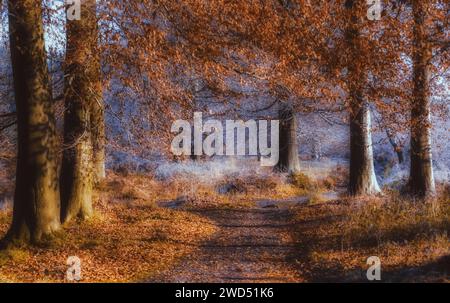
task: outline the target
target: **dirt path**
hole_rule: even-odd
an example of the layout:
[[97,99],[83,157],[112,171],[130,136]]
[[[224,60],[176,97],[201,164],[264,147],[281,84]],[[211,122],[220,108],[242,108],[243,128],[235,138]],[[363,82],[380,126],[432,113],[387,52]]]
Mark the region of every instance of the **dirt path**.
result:
[[[284,200],[273,200],[255,201],[255,207],[243,209],[223,209],[197,210],[193,212],[214,222],[217,231],[210,240],[202,244],[180,243],[184,245],[195,245],[193,253],[159,275],[150,279],[150,282],[257,282],[366,282],[367,265],[365,260],[370,256],[384,253],[384,258],[392,262],[388,254],[396,253],[394,262],[403,257],[405,243],[395,245],[390,243],[388,249],[381,250],[378,243],[361,242],[364,245],[352,245],[344,241],[342,235],[342,226],[349,211],[354,210],[335,198],[336,194],[325,194],[331,200],[318,204],[309,204],[303,196]],[[420,265],[385,266],[383,273],[385,281],[399,282],[406,281],[449,281],[445,264],[448,264],[448,256],[439,249],[435,254],[443,257],[432,259]],[[420,252],[424,249],[415,245],[411,250]],[[168,204],[172,208],[182,208],[182,205]],[[428,252],[434,246],[425,246]]]
[[303,280],[298,275],[293,265],[295,264],[294,251],[298,248],[289,231],[292,227],[290,211],[286,209],[270,208],[253,208],[255,209],[204,210],[195,212],[214,221],[219,229],[214,238],[200,246],[192,255],[188,256],[173,268],[152,279],[155,282],[298,282]]

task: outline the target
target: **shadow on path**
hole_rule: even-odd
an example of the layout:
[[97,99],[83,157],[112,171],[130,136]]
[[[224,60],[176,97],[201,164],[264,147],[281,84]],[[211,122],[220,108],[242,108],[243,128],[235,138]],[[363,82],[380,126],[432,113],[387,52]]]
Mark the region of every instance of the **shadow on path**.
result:
[[156,277],[152,278],[149,282],[298,282],[303,280],[297,276],[297,272],[290,259],[297,246],[293,241],[290,231],[292,227],[290,210],[284,209],[260,209],[256,208],[239,210],[235,209],[221,209],[193,211],[215,222],[219,230],[211,240],[200,245],[193,254],[184,258],[179,264]]

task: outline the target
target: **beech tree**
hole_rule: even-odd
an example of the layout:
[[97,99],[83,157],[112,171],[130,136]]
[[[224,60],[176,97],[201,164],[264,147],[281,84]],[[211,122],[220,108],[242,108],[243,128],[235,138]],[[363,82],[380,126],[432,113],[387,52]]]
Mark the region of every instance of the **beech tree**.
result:
[[[95,95],[96,96],[93,103],[91,105],[90,117],[91,133],[93,145],[93,173],[94,181],[97,183],[104,179],[106,176],[106,152],[105,147],[106,143],[105,110],[105,106],[104,101],[101,95],[102,93],[101,83],[99,79],[97,82],[93,84]],[[99,58],[98,60],[89,63],[93,65],[92,68],[99,72],[101,71],[94,66],[99,66]]]
[[280,154],[278,165],[276,166],[277,170],[283,172],[296,173],[300,172],[300,163],[298,153],[298,145],[297,132],[298,126],[296,114],[293,109],[292,104],[280,103],[279,114],[280,126],[280,130],[279,138],[280,142],[279,147],[279,156]]
[[93,212],[92,201],[92,193],[95,180],[100,180],[104,175],[104,137],[103,106],[101,102],[101,93],[100,64],[97,45],[98,35],[96,11],[96,0],[90,0],[82,1],[81,20],[67,20],[67,40],[65,64],[65,88],[64,143],[64,148],[60,180],[61,184],[61,217],[64,223],[76,217],[84,219],[91,217]]
[[428,64],[429,66],[432,56],[432,48],[426,31],[426,15],[429,4],[426,1],[414,0],[412,2],[414,23],[413,28],[413,79],[414,83],[413,94],[413,98],[411,106],[411,150],[410,154],[411,158],[410,175],[409,185],[411,193],[423,197],[435,194],[435,185],[433,173],[431,146],[430,95],[430,90],[429,81],[430,77]]
[[12,225],[6,237],[7,241],[30,242],[40,242],[53,234],[60,227],[59,186],[57,171],[57,143],[53,105],[44,42],[44,36],[41,1],[32,0],[8,0],[10,46],[13,71],[15,100],[17,112],[18,138],[16,180]]
[[364,94],[364,89],[367,79],[367,70],[364,64],[365,51],[362,40],[360,27],[366,11],[365,2],[356,0],[347,0],[345,4],[348,16],[347,22],[346,37],[349,49],[348,60],[348,87],[350,115],[350,168],[349,193],[353,195],[360,195],[365,194],[369,195],[378,193],[380,190],[376,179],[373,160],[373,154],[371,132],[371,118],[370,109]]

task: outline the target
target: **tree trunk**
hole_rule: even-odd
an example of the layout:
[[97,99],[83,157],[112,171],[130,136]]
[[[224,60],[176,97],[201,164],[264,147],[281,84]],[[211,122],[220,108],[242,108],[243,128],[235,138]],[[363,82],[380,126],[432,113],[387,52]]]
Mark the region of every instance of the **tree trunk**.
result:
[[100,56],[100,52],[98,49],[98,39],[99,33],[97,19],[95,18],[96,14],[96,2],[93,0],[85,0],[85,5],[87,8],[83,10],[88,14],[87,19],[89,20],[83,21],[84,16],[82,11],[81,21],[85,22],[86,31],[84,40],[85,39],[89,40],[90,48],[88,51],[90,60],[88,62],[90,78],[93,100],[91,103],[90,117],[91,125],[91,133],[93,145],[93,172],[94,180],[97,184],[106,177],[106,170],[105,165],[106,155],[105,146],[106,142],[104,109],[105,107],[103,97],[102,81]]
[[404,158],[403,151],[402,147],[397,143],[395,137],[392,135],[390,130],[388,129],[386,129],[386,134],[391,145],[393,149],[396,154],[398,159],[398,163],[401,164],[404,162]]
[[15,192],[12,225],[6,237],[6,241],[38,243],[50,236],[60,228],[59,185],[57,173],[57,142],[54,113],[44,42],[44,35],[42,17],[42,10],[40,1],[30,0],[8,0],[10,44],[13,73],[18,129],[18,148]]
[[[95,102],[92,104],[91,119],[91,130],[94,154],[93,155],[94,179],[97,184],[106,177],[105,159],[106,155],[105,147],[106,139],[105,131],[104,110],[104,102],[102,98],[98,95]],[[101,86],[97,91],[101,92]]]
[[191,130],[191,153],[189,157],[191,161],[197,161],[199,157],[200,156],[195,155],[195,146],[194,127],[192,127]]
[[431,124],[429,76],[428,65],[432,56],[432,51],[429,43],[427,39],[425,18],[426,14],[426,5],[423,1],[413,0],[414,31],[413,77],[414,85],[413,96],[413,100],[411,108],[411,160],[409,185],[411,193],[420,197],[424,198],[435,194],[435,186],[432,163],[431,142]]
[[396,152],[399,164],[403,164],[404,163],[404,159],[403,150],[400,148],[398,148],[398,150]]
[[298,154],[297,129],[297,119],[294,111],[291,105],[282,103],[281,102],[279,111],[280,127],[280,133],[279,138],[280,142],[279,161],[276,167],[277,170],[281,172],[297,173],[300,172],[300,164]]
[[346,33],[346,37],[349,49],[348,64],[348,82],[350,110],[350,177],[348,189],[350,195],[372,195],[380,192],[380,188],[376,179],[373,160],[373,152],[371,134],[371,120],[369,107],[367,103],[364,99],[364,85],[368,76],[363,63],[365,56],[364,49],[360,35],[360,29],[361,19],[364,18],[366,9],[364,1],[357,1],[347,0],[345,5],[348,13],[348,27]]
[[98,57],[97,52],[97,25],[95,0],[86,0],[83,4],[83,14],[80,20],[67,20],[67,42],[65,66],[65,102],[66,108],[64,126],[64,149],[60,180],[61,184],[61,217],[63,222],[67,222],[76,217],[87,219],[93,215],[92,197],[94,174],[93,148],[91,130],[91,112],[98,97],[99,66],[95,63]]
[[313,159],[316,161],[320,161],[322,157],[322,153],[321,142],[315,138],[314,140],[313,138]]
[[371,195],[379,193],[381,191],[377,181],[374,168],[371,132],[371,116],[368,104],[364,103],[360,106],[356,103],[351,112],[356,112],[355,116],[352,114],[350,125],[350,147],[351,151],[350,162],[350,169],[349,192],[352,195]]

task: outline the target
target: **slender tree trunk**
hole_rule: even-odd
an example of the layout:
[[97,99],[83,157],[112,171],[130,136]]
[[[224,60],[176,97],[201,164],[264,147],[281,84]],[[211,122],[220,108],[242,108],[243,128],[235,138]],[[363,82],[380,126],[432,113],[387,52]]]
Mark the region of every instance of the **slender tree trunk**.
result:
[[315,139],[313,139],[313,159],[316,161],[320,161],[322,157],[322,155],[321,142],[319,140]]
[[189,157],[191,161],[197,161],[199,158],[199,156],[195,155],[195,144],[194,131],[194,127],[192,127],[191,130],[191,152],[190,157]]
[[398,146],[396,152],[399,164],[403,164],[404,163],[404,159],[403,150],[399,147]]
[[350,109],[350,177],[348,189],[350,195],[371,195],[381,192],[376,179],[373,160],[373,152],[371,134],[371,119],[369,107],[367,103],[364,99],[364,87],[367,77],[367,72],[364,67],[363,61],[365,57],[359,28],[361,23],[361,18],[364,18],[366,10],[365,1],[347,0],[346,5],[348,16],[348,26],[346,36],[349,49],[348,66],[348,82]]
[[[93,156],[94,178],[95,182],[98,183],[106,177],[106,170],[105,163],[106,153],[105,149],[106,137],[105,132],[104,109],[104,102],[102,97],[99,94],[92,106],[91,117],[91,130],[93,145],[93,149],[94,153]],[[100,86],[97,90],[99,92],[102,90]]]
[[280,123],[280,133],[279,138],[280,142],[279,161],[276,167],[277,170],[281,172],[297,173],[300,172],[300,163],[298,155],[297,127],[297,119],[294,111],[291,105],[289,104],[280,103],[279,115]]
[[388,126],[384,123],[382,118],[377,118],[377,123],[381,128],[385,130],[386,136],[393,149],[394,153],[396,154],[398,159],[398,163],[401,164],[404,162],[404,158],[403,149],[401,145],[398,141],[396,137],[393,133],[389,126]]
[[61,217],[64,223],[76,217],[87,219],[93,215],[92,197],[94,178],[94,165],[91,121],[93,106],[97,99],[97,85],[99,77],[99,66],[95,63],[98,57],[97,52],[97,25],[95,0],[85,0],[82,7],[82,15],[80,20],[67,20],[67,42],[65,68],[65,102],[66,108],[64,126],[64,149],[60,180],[61,184]]
[[386,134],[391,145],[393,149],[396,154],[398,159],[398,163],[401,164],[404,162],[404,158],[403,151],[402,147],[397,143],[395,137],[394,137],[389,129],[386,129]]
[[8,241],[37,243],[51,236],[60,227],[59,190],[59,185],[57,173],[57,142],[54,113],[44,42],[44,37],[41,2],[34,0],[8,0],[10,44],[18,127],[18,149],[15,192],[12,224],[6,238]]
[[[90,47],[89,60],[88,62],[92,94],[94,97],[91,103],[90,117],[91,127],[91,133],[93,145],[93,173],[95,182],[98,183],[106,177],[106,170],[105,166],[106,156],[105,146],[106,142],[104,109],[105,107],[103,97],[102,81],[100,55],[98,48],[98,39],[99,33],[97,19],[95,18],[96,12],[95,0],[85,0],[86,12],[88,16],[87,24],[85,24],[88,36],[84,38],[89,40]],[[82,10],[82,20],[84,17],[82,8]]]
[[435,183],[433,174],[431,144],[431,124],[429,76],[428,65],[432,55],[431,47],[427,39],[425,18],[426,14],[426,5],[425,1],[415,0],[413,2],[414,28],[414,49],[413,60],[414,94],[411,109],[411,156],[410,177],[409,184],[411,193],[424,198],[435,194]]

